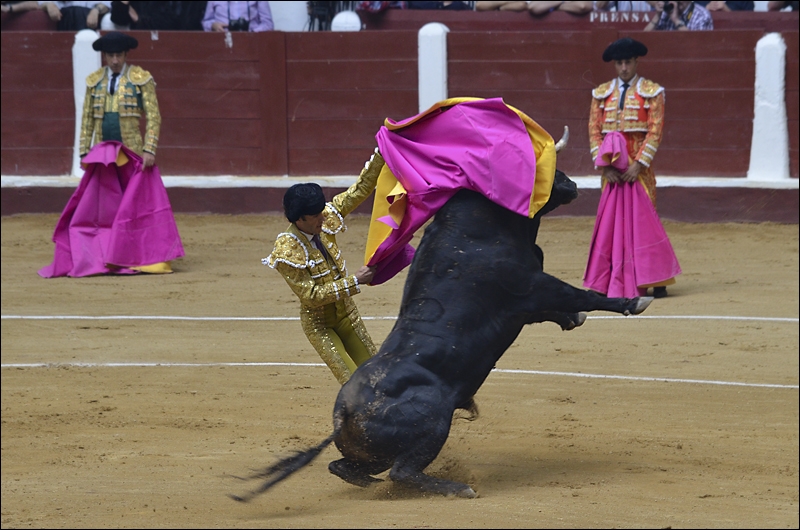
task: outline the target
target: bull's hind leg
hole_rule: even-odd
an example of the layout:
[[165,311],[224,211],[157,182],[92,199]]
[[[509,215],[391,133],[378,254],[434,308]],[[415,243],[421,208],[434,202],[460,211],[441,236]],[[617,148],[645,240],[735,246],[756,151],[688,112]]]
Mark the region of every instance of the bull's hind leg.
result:
[[455,496],[465,498],[476,498],[478,495],[468,484],[462,483],[445,479],[439,479],[426,474],[421,471],[416,471],[419,466],[410,464],[399,459],[390,472],[390,477],[393,481],[413,487],[426,492],[434,493],[450,497]]
[[328,467],[330,472],[348,483],[361,487],[366,487],[376,482],[384,481],[370,475],[378,473],[386,470],[386,466],[380,468],[370,468],[370,466],[364,465],[344,458],[330,463]]
[[389,476],[392,481],[416,488],[422,491],[439,494],[450,497],[455,496],[466,498],[477,498],[477,493],[467,484],[449,480],[436,478],[422,472],[438,455],[446,440],[449,433],[449,418],[443,416],[435,418],[429,417],[425,434],[417,439],[417,443],[413,450],[399,455],[390,471]]

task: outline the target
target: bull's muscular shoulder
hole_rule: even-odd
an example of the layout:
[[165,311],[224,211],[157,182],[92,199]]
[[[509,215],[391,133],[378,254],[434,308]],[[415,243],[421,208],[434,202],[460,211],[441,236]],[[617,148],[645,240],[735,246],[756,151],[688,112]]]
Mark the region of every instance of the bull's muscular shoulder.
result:
[[614,80],[607,82],[600,85],[592,91],[592,96],[596,99],[604,99],[610,95],[614,88]]
[[296,235],[286,232],[278,235],[274,248],[270,256],[265,259],[263,263],[274,269],[278,263],[281,262],[296,268],[306,268],[309,264],[309,257],[308,250]]
[[105,73],[105,69],[104,67],[97,70],[91,74],[86,78],[86,83],[87,87],[94,87],[103,77]]
[[128,72],[128,77],[134,85],[143,85],[152,80],[152,76],[149,71],[145,70],[138,66],[132,65]]
[[325,215],[325,219],[323,222],[322,230],[328,234],[334,235],[347,230],[344,220],[341,214],[332,203],[327,203],[324,211]]
[[664,88],[658,84],[650,80],[641,77],[637,85],[637,93],[645,98],[651,98],[656,96],[664,91]]

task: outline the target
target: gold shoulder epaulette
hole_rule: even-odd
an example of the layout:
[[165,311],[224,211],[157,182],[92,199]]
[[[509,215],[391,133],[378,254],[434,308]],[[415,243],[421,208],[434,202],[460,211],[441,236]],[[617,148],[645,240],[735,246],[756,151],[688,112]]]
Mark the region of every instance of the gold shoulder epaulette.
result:
[[643,97],[647,98],[651,98],[656,96],[660,93],[664,91],[664,88],[658,84],[642,77],[637,85],[637,92]]
[[105,68],[104,67],[97,70],[91,74],[86,78],[86,83],[87,87],[93,87],[97,85],[103,77],[105,72]]
[[597,99],[604,99],[610,95],[614,88],[614,80],[607,82],[600,85],[592,91],[592,96]]
[[332,203],[327,203],[325,209],[325,219],[323,223],[322,229],[325,233],[333,235],[347,230],[344,220],[339,211],[334,206]]
[[131,66],[128,72],[128,77],[134,85],[143,85],[153,79],[151,74],[147,71],[138,66],[133,65],[135,66]]
[[294,234],[285,232],[278,235],[274,248],[269,257],[261,261],[265,264],[274,269],[278,262],[283,262],[295,268],[305,268],[309,266],[309,258],[307,249]]

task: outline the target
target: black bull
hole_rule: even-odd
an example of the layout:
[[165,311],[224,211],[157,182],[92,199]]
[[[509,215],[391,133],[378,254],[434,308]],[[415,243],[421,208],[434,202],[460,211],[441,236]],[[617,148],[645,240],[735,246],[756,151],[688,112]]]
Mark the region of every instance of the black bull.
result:
[[348,482],[362,487],[379,480],[371,476],[389,470],[390,479],[428,492],[474,498],[477,494],[466,484],[428,476],[422,471],[436,458],[447,439],[455,410],[459,408],[477,412],[472,399],[499,359],[518,336],[525,324],[552,321],[569,331],[585,322],[585,311],[604,310],[628,315],[642,313],[653,298],[607,298],[593,292],[579,289],[543,272],[543,251],[535,244],[541,215],[578,197],[575,183],[558,170],[549,202],[533,219],[520,216],[471,191],[461,190],[441,208],[425,231],[407,276],[398,320],[375,356],[360,366],[338,394],[333,413],[334,433],[315,448],[300,452],[246,478],[264,480],[261,486],[236,500],[245,501],[264,491],[310,462],[333,441],[344,458],[330,463],[329,470]]

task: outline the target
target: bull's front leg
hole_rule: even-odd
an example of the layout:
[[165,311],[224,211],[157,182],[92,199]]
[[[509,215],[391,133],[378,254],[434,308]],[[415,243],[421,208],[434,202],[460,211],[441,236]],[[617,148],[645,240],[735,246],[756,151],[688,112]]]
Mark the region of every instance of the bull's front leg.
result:
[[533,314],[526,322],[526,324],[549,322],[553,322],[559,325],[565,331],[571,330],[582,325],[586,319],[586,313],[582,312],[576,313],[566,313],[554,311],[544,311]]
[[541,314],[557,318],[546,318],[560,324],[564,328],[565,317],[557,317],[554,313],[574,314],[584,312],[602,310],[618,313],[626,316],[640,314],[652,303],[653,297],[645,296],[633,298],[609,298],[592,291],[576,288],[561,280],[543,272],[538,272],[532,276],[529,294],[526,298],[526,309],[534,315]]

